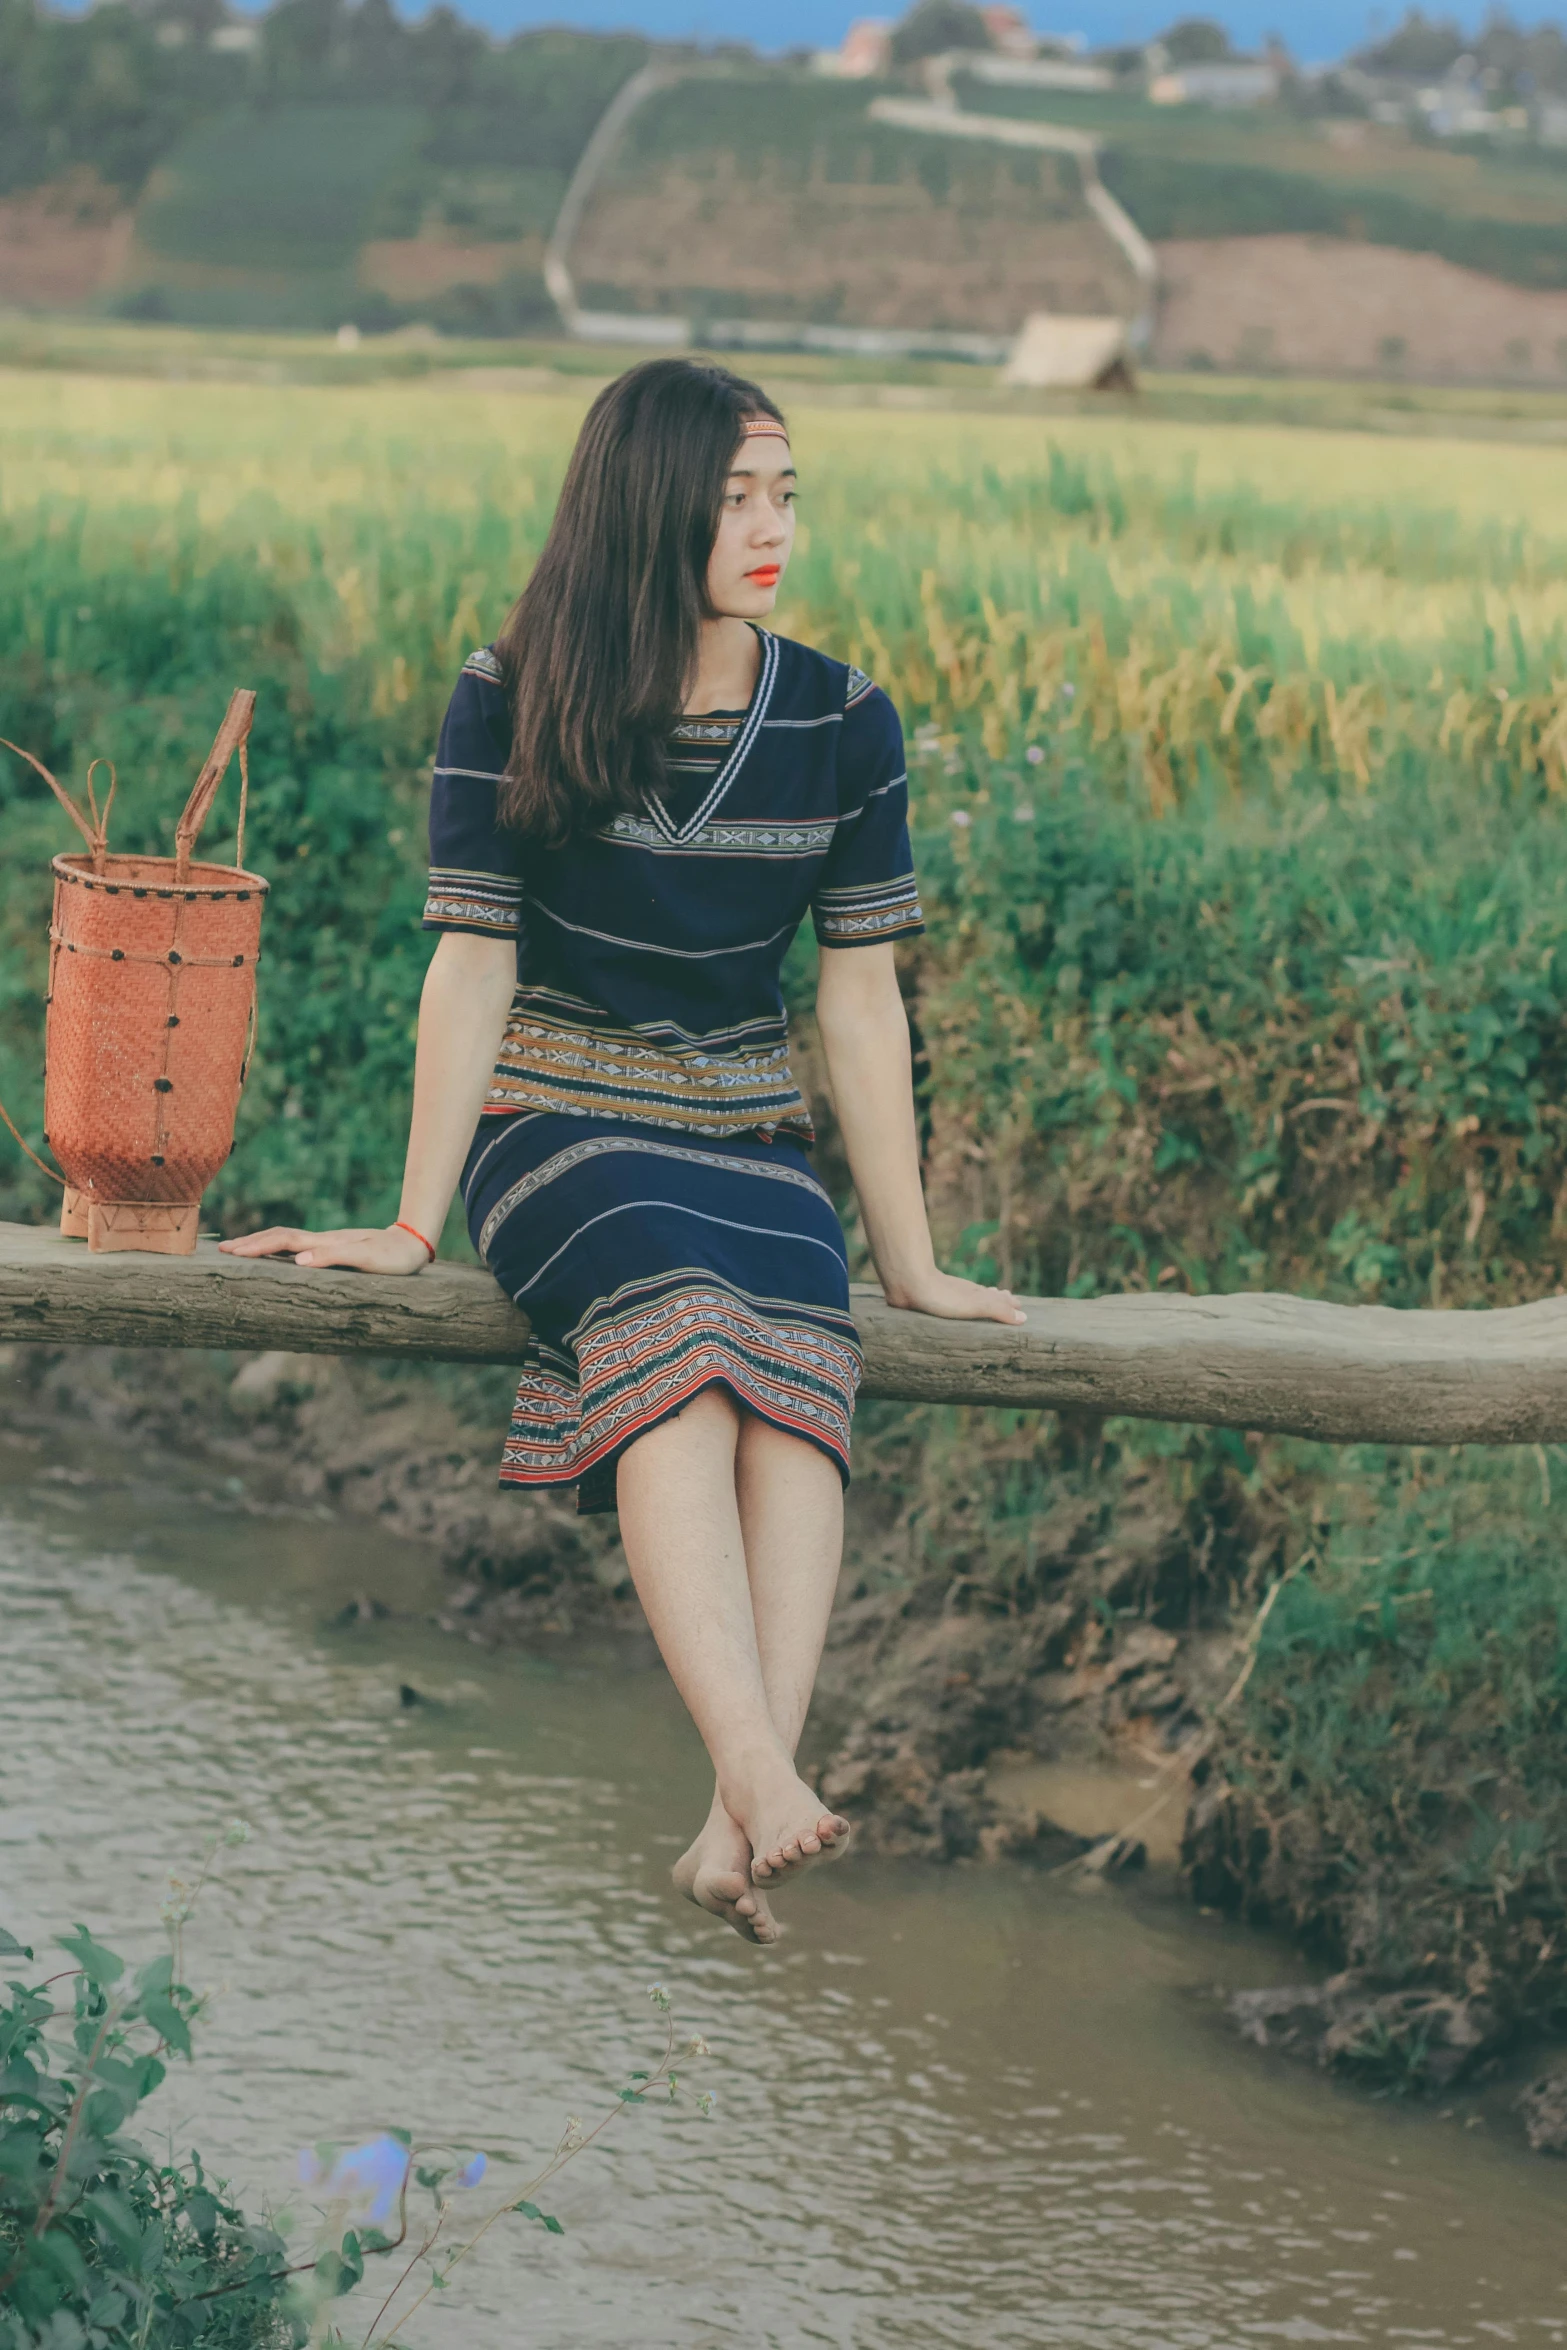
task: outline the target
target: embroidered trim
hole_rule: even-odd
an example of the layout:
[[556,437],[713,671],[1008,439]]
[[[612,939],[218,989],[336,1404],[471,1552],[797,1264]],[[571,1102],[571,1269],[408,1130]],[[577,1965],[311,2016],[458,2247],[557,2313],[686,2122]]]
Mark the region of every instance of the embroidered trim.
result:
[[739,1049],[705,1049],[701,1039],[685,1046],[572,1016],[568,998],[563,1015],[554,1016],[538,995],[518,991],[483,1106],[488,1114],[520,1110],[621,1117],[720,1137],[767,1126],[812,1139],[811,1117],[790,1067],[786,1034],[739,1032]]
[[426,924],[475,929],[487,933],[516,936],[520,928],[522,883],[511,877],[446,868],[432,868],[423,919]]
[[535,982],[519,987],[513,1005],[513,1019],[530,1017],[578,1029],[597,1038],[663,1048],[682,1055],[726,1055],[740,1047],[757,1053],[785,1047],[788,1029],[783,1017],[767,1016],[744,1021],[723,1029],[698,1032],[686,1029],[673,1021],[619,1022],[589,1000]]
[[821,944],[836,945],[922,931],[925,926],[918,906],[904,909],[894,907],[878,912],[859,915],[836,915],[819,917],[816,924],[816,934]]
[[882,938],[923,929],[924,922],[913,872],[882,884],[817,892],[812,905],[813,923],[818,942],[829,945]]
[[731,743],[740,731],[744,722],[743,717],[738,716],[732,719],[720,719],[709,717],[681,720],[673,729],[674,740],[697,743],[718,742]]
[[484,647],[471,652],[463,665],[464,673],[481,677],[491,682],[499,683],[504,681],[504,670],[492,648]]
[[816,855],[830,848],[837,828],[837,819],[814,824],[715,821],[677,847],[669,842],[650,818],[621,813],[595,835],[598,839],[664,854],[702,852],[747,856],[800,857]]
[[745,723],[731,753],[719,771],[711,788],[692,815],[676,827],[658,794],[651,792],[646,797],[647,811],[670,843],[686,843],[701,830],[725,795],[744,762],[766,716],[779,666],[779,640],[768,631],[757,629],[763,652],[762,669]]
[[574,1484],[709,1384],[727,1385],[758,1417],[819,1444],[847,1471],[851,1414],[860,1372],[858,1349],[800,1319],[774,1321],[742,1297],[706,1283],[601,1318],[582,1335],[573,1367],[555,1349],[542,1350],[520,1379],[501,1471],[503,1483]]
[[803,1322],[819,1327],[848,1347],[858,1360],[862,1359],[862,1348],[852,1314],[825,1304],[804,1305],[796,1298],[780,1298],[743,1289],[708,1266],[675,1267],[657,1276],[636,1276],[596,1298],[564,1337],[565,1352],[540,1341],[540,1352],[569,1366],[575,1357],[569,1352],[580,1344],[585,1330],[596,1322],[635,1303],[642,1310],[658,1293],[711,1288],[742,1306],[762,1314],[769,1321]]

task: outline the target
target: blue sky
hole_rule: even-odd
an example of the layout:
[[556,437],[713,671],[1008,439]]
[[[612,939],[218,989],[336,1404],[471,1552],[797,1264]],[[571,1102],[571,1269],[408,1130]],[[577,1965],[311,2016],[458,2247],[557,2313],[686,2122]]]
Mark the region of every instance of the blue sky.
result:
[[[559,0],[541,9],[522,0],[456,0],[461,12],[506,31],[544,22],[602,29],[630,26],[661,34],[711,39],[740,36],[766,48],[834,44],[853,15],[902,12],[898,0],[866,0],[865,6],[842,5],[840,0],[706,0]],[[1401,16],[1402,5],[1371,6],[1367,0],[1235,0],[1233,5],[1205,7],[1202,0],[1067,0],[1063,14],[1035,8],[1031,19],[1040,30],[1083,32],[1094,44],[1145,38],[1183,13],[1217,15],[1239,45],[1255,44],[1268,31],[1278,31],[1297,55],[1309,62],[1333,58]],[[1450,9],[1440,0],[1427,0],[1430,14],[1455,13],[1464,24],[1478,25],[1482,5],[1462,4]],[[1519,12],[1530,22],[1555,13],[1527,7]]]

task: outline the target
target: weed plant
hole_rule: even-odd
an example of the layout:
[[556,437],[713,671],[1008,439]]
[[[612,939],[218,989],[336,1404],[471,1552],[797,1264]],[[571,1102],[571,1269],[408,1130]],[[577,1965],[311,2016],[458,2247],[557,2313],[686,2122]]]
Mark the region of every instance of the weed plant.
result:
[[[304,2344],[396,2350],[406,2325],[503,2219],[518,2217],[556,2237],[566,2230],[533,2199],[630,2107],[691,2102],[706,2116],[717,2102],[710,2091],[693,2092],[677,2067],[709,2055],[700,2034],[678,2043],[670,1993],[658,1984],[648,1994],[665,2027],[663,2051],[649,2067],[633,2070],[596,2124],[571,2120],[545,2163],[483,2213],[473,2191],[514,2153],[460,2153],[395,2127],[356,2147],[303,2149],[298,2170],[316,2211],[310,2228],[290,2206],[252,2223],[197,2156],[157,2158],[128,2129],[177,2062],[191,2062],[204,2003],[182,1982],[184,1934],[221,1848],[249,1841],[249,1829],[238,1821],[210,1846],[193,1886],[174,1879],[161,1911],[170,1947],[135,1970],[82,1926],[55,1939],[68,1962],[35,1983],[14,1977],[0,1987],[0,2350],[304,2350]],[[368,2319],[345,2320],[339,2304],[377,2269],[382,2292]],[[33,1963],[35,1952],[0,1930],[0,1964]]]
[[[1510,1456],[1365,1457],[1320,1477],[1312,1498],[1316,1539],[1268,1615],[1254,1672],[1210,1790],[1199,1802],[1193,1844],[1198,1892],[1295,1931],[1334,1963],[1356,1968],[1371,1982],[1464,2002],[1473,2020],[1477,2058],[1523,2027],[1560,2026],[1567,2013],[1567,1903],[1563,1882],[1567,1802],[1559,1761],[1567,1728],[1567,1615],[1551,1489],[1564,1470],[1557,1448]],[[1427,2020],[1412,2002],[1371,2047],[1347,2049],[1348,2061],[1402,2086],[1420,2077]]]

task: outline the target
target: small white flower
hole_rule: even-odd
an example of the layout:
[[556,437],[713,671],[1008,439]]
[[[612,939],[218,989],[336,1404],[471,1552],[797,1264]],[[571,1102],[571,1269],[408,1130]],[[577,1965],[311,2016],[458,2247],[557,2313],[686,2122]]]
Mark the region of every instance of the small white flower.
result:
[[1014,808],[1012,812],[1014,822],[1021,824],[1031,824],[1035,818],[1035,812],[1031,804],[1025,803],[1019,803]]
[[693,2058],[708,2057],[711,2052],[705,2038],[699,2034],[691,2036],[686,2045],[686,2055]]
[[648,1996],[651,2002],[660,2012],[667,2012],[672,2004],[671,1995],[666,1986],[660,1983],[649,1987]]
[[1036,744],[1031,744],[1026,747],[1025,756],[1028,763],[1036,766],[1042,762],[1045,755],[1042,747]]
[[958,809],[952,811],[950,817],[951,824],[960,828],[967,828],[972,823],[972,818],[968,810]]

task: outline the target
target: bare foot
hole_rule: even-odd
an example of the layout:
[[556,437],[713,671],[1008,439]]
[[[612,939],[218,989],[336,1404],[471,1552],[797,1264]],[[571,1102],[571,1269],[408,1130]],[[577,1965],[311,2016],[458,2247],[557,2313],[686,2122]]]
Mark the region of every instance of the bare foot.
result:
[[849,1821],[832,1811],[798,1776],[768,1789],[759,1802],[748,1808],[752,1856],[750,1874],[754,1884],[764,1885],[797,1875],[816,1862],[841,1857],[852,1833]]
[[699,1907],[729,1924],[742,1938],[760,1947],[776,1944],[782,1931],[761,1890],[750,1881],[751,1848],[741,1827],[717,1804],[692,1846],[674,1866],[671,1877],[678,1891]]

